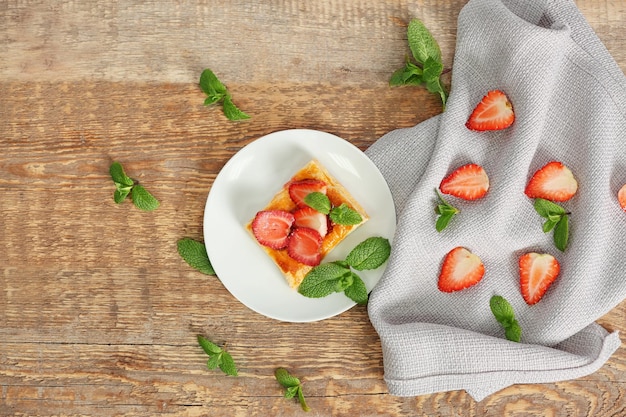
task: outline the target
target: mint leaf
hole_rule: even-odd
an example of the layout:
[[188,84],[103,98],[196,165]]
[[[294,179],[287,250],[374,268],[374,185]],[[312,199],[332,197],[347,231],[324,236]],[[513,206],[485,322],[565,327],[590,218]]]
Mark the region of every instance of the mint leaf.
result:
[[147,191],[142,185],[136,184],[133,188],[131,194],[132,200],[136,207],[142,210],[147,211],[152,211],[158,208],[159,204],[158,200]]
[[277,368],[275,371],[275,377],[279,383],[285,388],[296,387],[300,385],[301,383],[299,379],[293,376],[284,368]]
[[346,262],[353,268],[357,270],[366,270],[375,269],[382,265],[387,260],[390,254],[391,247],[388,239],[380,237],[371,237],[360,243],[350,252],[346,258]]
[[335,292],[342,292],[344,291],[352,285],[354,281],[353,277],[354,273],[350,273],[344,275],[336,281],[335,286]]
[[284,397],[289,399],[293,398],[297,396],[301,406],[304,411],[310,411],[310,409],[306,403],[303,392],[302,385],[299,379],[290,375],[286,369],[282,368],[277,368],[274,373],[275,377],[279,383],[281,385],[286,389],[285,392]]
[[393,73],[391,77],[389,82],[390,86],[411,85],[421,85],[423,82],[422,76],[423,70],[419,67],[411,62],[407,56],[407,61],[404,67],[397,70]]
[[[119,204],[123,202],[131,191],[132,187],[118,187],[114,192],[114,199],[115,203]],[[116,186],[118,186],[118,183],[116,183]]]
[[209,359],[207,361],[207,369],[213,370],[219,367],[226,375],[236,376],[238,375],[236,367],[231,355],[222,348],[200,335],[198,335],[197,338],[199,344],[207,355],[209,355]]
[[341,279],[344,276],[350,273],[350,269],[338,263],[325,263],[315,267],[306,275],[298,288],[298,292],[303,295],[310,298],[321,298],[335,292],[337,281]]
[[520,342],[521,338],[521,328],[515,317],[513,309],[509,302],[501,296],[495,295],[490,298],[490,308],[497,321],[501,324],[505,331],[505,337],[509,340],[517,342]]
[[319,192],[311,192],[304,197],[304,203],[310,207],[321,213],[325,214],[329,214],[331,207],[331,203],[327,195],[323,193]]
[[568,244],[569,236],[569,224],[568,215],[563,215],[563,216],[556,225],[554,229],[554,235],[553,237],[555,245],[560,251],[564,252]]
[[219,368],[227,375],[238,376],[238,373],[233,359],[231,355],[227,352],[223,351],[221,355],[221,360],[219,364]]
[[565,209],[559,205],[548,200],[540,198],[535,198],[533,206],[536,211],[541,217],[548,218],[555,216],[559,217],[561,215],[566,213]]
[[227,95],[223,101],[223,109],[224,113],[229,120],[234,121],[248,119],[251,117],[245,113],[238,108],[232,101],[230,95]]
[[549,219],[545,222],[544,223],[542,227],[544,233],[547,233],[551,231],[556,225],[560,220],[561,218],[560,216],[557,220],[551,219]]
[[437,189],[435,189],[440,203],[436,206],[435,211],[439,216],[436,221],[436,230],[439,232],[443,231],[446,228],[453,217],[461,211],[451,205],[445,201]]
[[215,275],[215,272],[211,264],[204,244],[189,238],[182,238],[177,243],[177,249],[179,254],[190,266],[207,275]]
[[352,279],[353,281],[351,285],[345,289],[345,295],[359,305],[363,305],[367,304],[368,298],[368,293],[365,284],[360,277],[356,274],[352,272]]
[[353,225],[360,224],[363,220],[362,216],[356,211],[351,208],[346,204],[342,203],[341,205],[333,208],[330,212],[329,218],[336,224],[343,225]]
[[430,32],[422,22],[418,19],[412,19],[409,23],[407,33],[409,47],[415,59],[421,63],[425,63],[428,58],[432,58],[436,61],[441,61],[441,51],[436,41]]
[[122,166],[119,162],[113,162],[109,169],[110,174],[113,180],[119,188],[124,188],[123,186],[134,186],[134,181],[126,175]]
[[228,119],[232,121],[247,119],[251,117],[242,111],[233,103],[232,98],[226,87],[210,69],[205,69],[201,74],[199,82],[199,85],[201,89],[207,96],[203,104],[206,106],[222,102],[223,112]]

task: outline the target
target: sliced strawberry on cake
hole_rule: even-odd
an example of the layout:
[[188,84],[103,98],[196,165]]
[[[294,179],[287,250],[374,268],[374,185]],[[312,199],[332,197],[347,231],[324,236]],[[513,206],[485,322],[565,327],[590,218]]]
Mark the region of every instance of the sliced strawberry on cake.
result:
[[499,90],[491,90],[482,99],[480,103],[476,106],[466,123],[466,127],[471,130],[481,131],[494,130],[499,130],[507,128],[514,122],[515,116],[512,105],[505,93]]
[[303,179],[305,180],[296,181],[289,184],[289,195],[295,204],[299,207],[308,207],[308,205],[304,202],[304,198],[309,194],[315,192],[319,192],[325,195],[327,190],[327,185],[324,181],[313,179]]
[[293,213],[281,210],[269,210],[267,211],[261,211],[257,213],[251,224],[251,228],[254,235],[258,242],[263,245],[273,249],[281,249],[286,248],[291,228],[295,220]]
[[531,252],[521,256],[519,260],[520,286],[522,295],[527,304],[532,305],[540,301],[548,289],[560,273],[560,266],[557,260],[551,254],[542,254]]
[[570,169],[566,167],[563,163],[556,161],[552,161],[547,164],[534,173],[527,185],[525,189],[525,194],[530,198],[541,198],[556,202],[563,202],[572,198],[578,189],[578,184]]
[[329,220],[328,216],[310,207],[302,207],[295,210],[293,213],[295,221],[294,223],[296,227],[303,227],[316,230],[322,238],[325,237],[328,232],[329,226]]
[[480,166],[476,164],[468,164],[458,168],[442,180],[439,187],[442,193],[452,195],[467,200],[473,200],[481,198],[486,194],[489,188],[489,179],[484,169]]
[[287,249],[289,256],[298,262],[310,266],[315,266],[320,263],[322,257],[321,252],[322,238],[316,230],[304,227],[298,227],[293,230],[288,240]]
[[439,290],[443,292],[451,292],[458,291],[473,286],[482,280],[485,271],[484,266],[479,257],[463,247],[456,247],[447,254],[443,262],[439,277],[438,286]]

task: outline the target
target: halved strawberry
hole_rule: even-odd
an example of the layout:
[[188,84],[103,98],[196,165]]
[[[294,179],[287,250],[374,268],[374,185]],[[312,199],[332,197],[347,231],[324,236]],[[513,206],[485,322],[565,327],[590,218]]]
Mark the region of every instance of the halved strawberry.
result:
[[291,229],[295,219],[292,213],[280,210],[270,210],[268,211],[262,211],[258,212],[252,222],[251,227],[254,235],[258,242],[263,245],[275,249],[282,249],[286,247]]
[[482,99],[480,103],[476,106],[466,123],[466,127],[472,130],[480,131],[493,130],[500,130],[508,127],[514,122],[515,117],[512,105],[505,93],[499,90],[491,90]]
[[443,262],[439,277],[438,286],[439,290],[443,292],[453,292],[467,288],[476,284],[483,278],[484,272],[484,266],[479,257],[463,247],[456,247],[447,254]]
[[304,198],[309,194],[313,192],[318,192],[326,194],[327,186],[325,182],[320,180],[310,179],[306,179],[298,181],[290,183],[288,188],[289,194],[293,202],[299,207],[308,207],[304,202]]
[[328,233],[328,217],[324,214],[308,206],[296,209],[293,213],[295,220],[295,227],[304,227],[316,230],[322,238]]
[[617,195],[620,206],[625,212],[626,210],[626,184],[618,191],[618,195]]
[[298,227],[293,230],[288,240],[287,249],[289,256],[295,260],[306,265],[315,266],[321,262],[321,252],[320,252],[322,241],[320,234],[315,230],[303,227]]
[[560,266],[557,260],[551,254],[540,254],[532,252],[522,255],[519,260],[520,282],[520,286],[522,295],[527,304],[532,305],[538,302],[543,296],[552,283],[557,277],[560,271]]
[[569,200],[576,193],[578,186],[577,182],[569,168],[557,161],[551,161],[533,174],[525,189],[525,194],[531,198],[542,198],[552,201],[561,202]]
[[439,187],[442,193],[449,194],[467,200],[473,200],[481,198],[486,194],[489,188],[489,179],[484,169],[480,166],[476,164],[468,164],[458,168],[445,178],[441,182]]

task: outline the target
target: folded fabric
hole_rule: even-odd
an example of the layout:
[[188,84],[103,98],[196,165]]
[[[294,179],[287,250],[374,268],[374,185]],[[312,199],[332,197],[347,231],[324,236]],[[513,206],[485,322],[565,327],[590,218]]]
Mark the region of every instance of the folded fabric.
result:
[[[378,140],[366,151],[390,185],[399,219],[386,272],[371,293],[368,309],[371,321],[381,338],[386,383],[392,395],[407,396],[464,389],[477,401],[511,384],[549,382],[571,379],[589,374],[601,367],[621,343],[617,332],[610,334],[594,322],[626,298],[626,215],[618,203],[617,192],[626,181],[626,78],[571,0],[470,0],[460,12],[450,95],[445,112],[414,127],[392,131]],[[579,184],[576,196],[561,205],[571,213],[569,246],[563,252],[555,248],[552,233],[543,233],[543,222],[523,190],[535,171],[550,161],[559,161],[570,168]],[[491,188],[483,199],[471,201],[445,197],[460,210],[443,232],[435,231],[437,190],[441,180],[457,167],[470,163],[480,164],[488,174]],[[527,305],[520,292],[518,258],[525,252],[551,253],[560,263],[561,273],[538,304]],[[478,285],[447,294],[438,290],[438,276],[446,253],[460,245],[482,258],[486,273]],[[476,132],[464,127],[470,113],[485,94],[495,88],[505,92],[513,104],[516,119],[511,127],[498,131]],[[491,296],[501,295],[511,303],[522,330],[521,344],[506,340],[502,328],[488,308]]]

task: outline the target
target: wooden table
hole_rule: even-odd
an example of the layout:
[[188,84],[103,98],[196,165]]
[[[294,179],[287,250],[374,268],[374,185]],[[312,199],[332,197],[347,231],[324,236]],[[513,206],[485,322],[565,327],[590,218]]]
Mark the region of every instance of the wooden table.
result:
[[[402,65],[407,48],[405,29],[410,17],[422,18],[442,47],[444,63],[451,66],[456,38],[456,18],[466,0],[377,1],[173,1],[4,1],[0,6],[0,416],[153,416],[287,416],[304,414],[295,401],[284,399],[272,371],[282,365],[302,379],[312,416],[482,416],[487,415],[626,416],[626,349],[622,346],[598,372],[576,380],[549,384],[512,386],[477,403],[463,391],[404,398],[390,396],[384,383],[380,342],[362,306],[330,319],[306,324],[283,323],[256,314],[237,301],[216,278],[194,271],[177,255],[176,242],[183,237],[203,240],[202,219],[207,193],[221,168],[241,147],[268,133],[292,127],[324,130],[345,138],[363,150],[386,132],[418,123],[442,111],[437,97],[420,88],[389,88],[390,74]],[[577,0],[578,6],[621,67],[626,70],[626,0]],[[142,182],[162,203],[155,212],[141,212],[129,202],[116,206],[108,169],[113,159],[122,162],[130,176]],[[230,89],[237,105],[253,117],[245,122],[229,122],[218,107],[205,107],[197,82],[203,68],[212,68]],[[239,367],[239,377],[229,377],[205,367],[206,356],[195,341],[198,333],[226,346]],[[608,329],[626,331],[626,301],[598,321]]]

